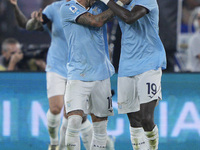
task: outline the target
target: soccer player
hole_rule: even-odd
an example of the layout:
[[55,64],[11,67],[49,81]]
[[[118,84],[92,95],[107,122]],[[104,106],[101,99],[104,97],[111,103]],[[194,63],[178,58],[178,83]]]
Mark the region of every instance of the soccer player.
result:
[[[118,112],[121,114],[127,114],[129,119],[130,125],[130,132],[132,145],[134,150],[158,150],[158,142],[159,138],[157,125],[154,122],[154,110],[156,106],[161,98],[161,81],[162,69],[166,69],[166,56],[164,48],[158,34],[158,26],[159,12],[157,2],[156,0],[123,0],[117,5],[114,1],[108,0],[101,0],[119,17],[119,23],[122,33],[121,57],[120,58],[118,77]],[[129,1],[128,6],[123,4]]]
[[66,133],[66,145],[68,150],[80,150],[80,141],[78,136],[80,131],[83,114],[91,114],[94,132],[91,146],[91,150],[99,150],[106,149],[107,125],[107,117],[113,115],[113,112],[110,85],[110,78],[114,72],[114,68],[109,60],[106,30],[104,23],[114,16],[111,10],[103,11],[104,4],[100,2],[93,4],[96,1],[90,0],[77,0],[79,1],[72,0],[62,5],[60,10],[62,22],[68,46],[68,61],[67,65],[68,73],[68,82],[66,88],[65,103],[66,111],[68,115],[68,127]]
[[[47,59],[47,65],[46,69],[47,75],[46,77],[47,81],[47,93],[49,101],[49,109],[47,113],[47,117],[48,129],[50,137],[50,141],[49,150],[57,150],[59,145],[60,150],[64,149],[64,145],[65,131],[67,127],[67,116],[63,117],[62,125],[60,131],[60,145],[58,142],[58,132],[60,125],[60,115],[62,108],[64,104],[63,98],[65,91],[65,86],[67,82],[67,71],[66,67],[67,59],[67,46],[62,27],[60,22],[59,9],[63,1],[55,2],[45,8],[43,12],[40,9],[40,12],[32,12],[32,19],[28,20],[24,15],[19,8],[17,4],[17,0],[10,0],[10,3],[14,6],[15,14],[17,20],[19,25],[23,28],[27,27],[28,30],[49,30],[51,37],[51,45],[48,52]],[[92,136],[92,127],[90,121],[84,116],[83,123],[81,127],[82,139],[85,147],[88,149]],[[46,28],[47,25],[52,27],[50,29]]]
[[[32,18],[28,21],[17,5],[17,0],[10,0],[10,3],[14,6],[16,18],[21,28],[27,27],[28,30],[46,30],[50,33],[51,37],[51,45],[48,52],[47,59],[47,69],[46,67],[47,75],[47,90],[49,101],[50,110],[48,110],[47,114],[48,126],[50,137],[50,141],[49,150],[58,149],[58,131],[60,124],[60,113],[63,106],[63,96],[65,92],[65,86],[67,82],[67,72],[66,68],[67,56],[67,46],[60,20],[59,9],[61,5],[64,1],[53,2],[52,4],[47,6],[44,11],[40,10],[39,12],[36,11],[31,14]],[[81,127],[81,135],[83,143],[86,149],[89,150],[93,132],[91,124],[86,115],[84,115]],[[60,131],[59,150],[64,150],[65,138],[65,132],[67,128],[67,117],[64,112],[65,117],[63,120]],[[113,140],[107,137],[106,150],[114,150],[114,145]]]
[[64,103],[63,98],[64,98],[65,88],[67,81],[67,71],[66,67],[67,59],[67,46],[65,40],[64,34],[60,22],[59,13],[59,9],[63,1],[58,1],[60,2],[55,2],[47,6],[43,11],[41,9],[39,12],[35,11],[31,14],[32,18],[27,21],[26,28],[28,30],[46,30],[50,33],[51,39],[51,44],[48,51],[47,58],[46,74],[47,86],[47,93],[49,101],[49,109],[47,113],[47,120],[48,130],[50,138],[50,142],[49,149],[50,150],[58,149],[58,144],[60,150],[64,149],[64,145],[65,131],[67,127],[67,116],[63,117],[62,125],[60,131],[60,145],[58,138],[58,133],[60,125],[61,111],[63,107]]

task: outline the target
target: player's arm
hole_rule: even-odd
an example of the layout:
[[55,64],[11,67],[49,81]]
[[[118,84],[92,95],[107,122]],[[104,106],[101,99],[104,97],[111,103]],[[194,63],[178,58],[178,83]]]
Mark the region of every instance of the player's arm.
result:
[[114,13],[109,9],[97,15],[94,15],[88,12],[85,13],[79,16],[76,20],[77,23],[90,26],[96,27],[100,27],[102,26],[114,16]]
[[26,29],[29,30],[41,30],[39,31],[43,30],[43,20],[42,9],[38,10],[40,11],[36,11],[32,12],[31,17],[31,19],[29,19],[26,25]]
[[101,0],[106,4],[107,4],[107,5],[115,14],[116,15],[121,19],[128,24],[132,24],[133,23],[148,13],[148,9],[142,6],[137,5],[133,7],[131,11],[128,10],[122,7],[124,5],[130,2],[130,0],[121,0],[115,3],[115,2],[110,0],[106,0],[107,2],[104,2],[105,0]]
[[9,1],[12,5],[14,9],[16,19],[19,26],[25,29],[26,28],[26,24],[28,20],[24,14],[22,12],[18,6],[17,1],[18,0],[9,0]]

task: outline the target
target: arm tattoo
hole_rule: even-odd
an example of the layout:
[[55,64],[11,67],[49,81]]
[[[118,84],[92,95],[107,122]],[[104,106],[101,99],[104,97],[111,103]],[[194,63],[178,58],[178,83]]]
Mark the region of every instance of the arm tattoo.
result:
[[104,24],[114,16],[114,13],[109,9],[105,11],[100,14],[96,15],[90,14],[92,13],[87,12],[79,17],[78,16],[77,23],[90,26],[96,27],[100,27]]
[[93,22],[92,21],[92,14],[91,14],[87,12],[83,14],[77,18],[77,23],[81,24],[86,25],[92,26]]
[[104,24],[109,20],[114,17],[114,13],[109,9],[107,10],[102,13],[96,16],[98,17],[95,17],[96,21],[100,22],[104,22],[102,23]]

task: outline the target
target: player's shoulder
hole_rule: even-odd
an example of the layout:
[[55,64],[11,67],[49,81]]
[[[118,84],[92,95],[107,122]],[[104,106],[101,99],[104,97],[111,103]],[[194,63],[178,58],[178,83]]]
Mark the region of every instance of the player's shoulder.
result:
[[62,7],[70,7],[74,5],[77,6],[77,3],[75,1],[71,0],[72,1],[64,2],[62,5]]
[[63,3],[60,9],[61,13],[64,12],[62,13],[67,13],[65,12],[76,14],[74,13],[80,12],[78,11],[84,9],[83,6],[82,6],[76,2],[72,0],[71,1]]
[[137,3],[154,3],[152,4],[157,3],[157,0],[147,0],[149,1],[145,0],[132,0],[132,2]]
[[140,5],[150,10],[150,11],[155,8],[157,7],[157,0],[133,0],[132,3],[134,3],[136,5]]
[[54,8],[60,8],[63,3],[65,3],[65,1],[61,0],[62,1],[57,1],[52,3],[46,6],[51,8],[53,9]]
[[52,15],[50,16],[52,16],[56,14],[55,12],[59,12],[58,11],[63,3],[65,1],[57,1],[52,3],[48,5],[47,5],[43,11],[43,15],[44,14],[48,16]]
[[55,7],[55,3],[57,2],[54,2],[46,6],[44,10],[50,10],[54,8]]

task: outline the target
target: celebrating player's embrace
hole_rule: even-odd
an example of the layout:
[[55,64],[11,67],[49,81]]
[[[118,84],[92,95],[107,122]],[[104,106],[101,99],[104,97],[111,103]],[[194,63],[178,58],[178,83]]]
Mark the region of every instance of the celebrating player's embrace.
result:
[[[101,13],[104,9],[105,5],[100,2],[94,4],[93,5],[94,1],[88,1],[84,0],[79,2],[75,1],[69,1],[62,5],[60,10],[61,14],[62,23],[64,30],[66,40],[67,38],[68,50],[68,60],[67,64],[68,74],[68,82],[66,88],[65,100],[66,112],[68,115],[68,128],[66,132],[66,145],[67,149],[79,150],[80,148],[79,132],[81,127],[82,118],[84,114],[91,114],[93,125],[93,130],[94,132],[90,148],[91,150],[106,149],[107,133],[106,134],[107,124],[107,117],[113,115],[112,105],[108,105],[112,103],[111,98],[111,91],[110,78],[114,73],[114,68],[111,63],[109,59],[108,53],[107,34],[105,25],[103,25],[107,20],[111,18],[113,13],[109,10],[105,11]],[[109,16],[108,14],[112,14]]]
[[[81,131],[83,144],[87,150],[114,150],[114,146],[107,136],[107,124],[108,116],[114,115],[112,106],[110,78],[114,73],[114,68],[109,59],[106,22],[116,15],[122,32],[121,53],[118,76],[118,113],[123,114],[127,114],[130,122],[130,132],[132,145],[134,150],[158,150],[158,129],[154,122],[154,110],[156,106],[161,98],[161,83],[162,69],[166,69],[166,58],[164,48],[158,34],[158,6],[156,0],[122,0],[115,2],[111,0],[101,0],[102,2],[94,0],[82,0],[60,1],[51,3],[42,11],[32,13],[32,18],[28,21],[18,7],[16,0],[9,0],[14,6],[17,20],[21,27],[25,27],[29,30],[49,30],[51,34],[51,45],[48,52],[47,61],[47,90],[50,108],[47,113],[48,129],[50,137],[50,143],[49,150],[80,150],[80,143],[79,134]],[[63,105],[65,105],[65,111],[60,131],[60,140],[58,140],[58,132],[60,124],[60,115]],[[93,127],[87,119],[87,113],[92,116]]]

